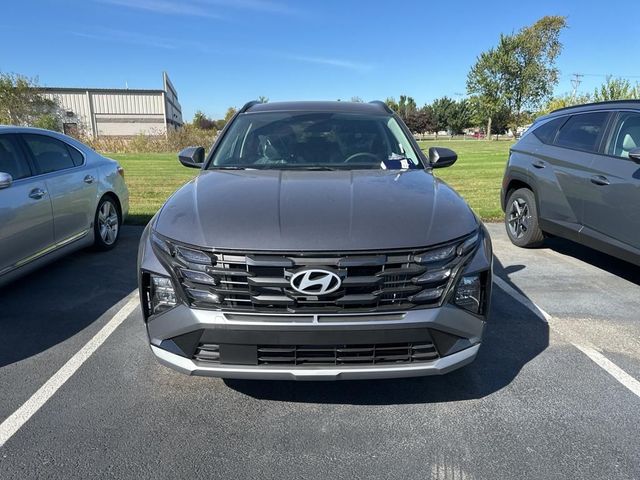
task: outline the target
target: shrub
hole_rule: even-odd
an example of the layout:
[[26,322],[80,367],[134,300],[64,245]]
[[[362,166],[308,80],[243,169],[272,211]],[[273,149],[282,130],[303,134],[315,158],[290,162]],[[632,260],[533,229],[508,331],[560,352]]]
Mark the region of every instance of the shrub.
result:
[[163,152],[174,153],[179,151],[188,146],[204,146],[206,150],[212,145],[217,135],[217,130],[203,130],[188,124],[179,130],[170,131],[168,135],[151,135],[141,133],[132,137],[100,137],[96,139],[84,135],[79,139],[97,151],[113,153],[140,153]]

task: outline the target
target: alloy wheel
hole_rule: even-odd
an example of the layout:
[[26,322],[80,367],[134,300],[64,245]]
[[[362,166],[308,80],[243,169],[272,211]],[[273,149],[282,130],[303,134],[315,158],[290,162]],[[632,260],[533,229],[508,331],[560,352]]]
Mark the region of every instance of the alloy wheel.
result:
[[528,204],[522,197],[514,199],[512,203],[509,211],[508,224],[509,230],[512,237],[517,239],[522,238],[529,229],[530,219],[530,212]]
[[117,239],[119,227],[119,223],[118,214],[115,206],[108,200],[102,204],[98,213],[99,233],[103,242],[107,245],[112,245]]

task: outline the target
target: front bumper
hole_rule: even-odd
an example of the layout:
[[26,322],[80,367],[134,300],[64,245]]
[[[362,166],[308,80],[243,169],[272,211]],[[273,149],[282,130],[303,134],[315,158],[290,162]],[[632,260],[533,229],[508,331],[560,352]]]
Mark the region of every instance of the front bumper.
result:
[[167,351],[155,346],[151,346],[152,351],[160,363],[188,375],[243,379],[284,380],[308,380],[312,381],[329,380],[347,380],[397,378],[422,376],[444,374],[468,364],[474,360],[481,344],[476,344],[464,350],[428,363],[400,365],[395,366],[389,365],[381,366],[351,367],[347,366],[326,368],[318,367],[291,368],[281,367],[258,367],[226,365],[216,366],[200,366],[191,360]]
[[[477,355],[485,324],[483,319],[453,306],[380,314],[320,315],[269,315],[261,316],[193,309],[180,305],[173,309],[149,318],[147,326],[152,352],[162,364],[189,375],[250,379],[311,380],[363,379],[403,377],[443,374],[472,362]],[[317,346],[358,346],[383,345],[433,344],[434,358],[415,362],[356,365],[281,365],[259,364],[257,350],[262,345],[287,348],[292,345]],[[213,344],[219,347],[220,356],[216,363],[200,360],[198,353],[199,346]]]
[[[183,303],[156,315],[145,315],[146,326],[152,352],[162,364],[188,375],[248,379],[312,380],[364,379],[410,377],[448,373],[473,361],[477,355],[486,323],[486,312],[490,310],[492,254],[489,237],[485,231],[483,247],[478,249],[466,268],[467,273],[485,272],[486,304],[485,315],[476,315],[449,303],[438,307],[392,312],[324,314],[246,313],[191,308]],[[151,249],[148,226],[142,236],[138,261],[141,285],[143,271],[169,275]],[[337,352],[376,348],[380,351],[396,347],[408,349],[408,356],[401,360],[376,357],[369,363],[354,356],[347,358]],[[265,349],[294,351],[294,360],[284,365],[265,360],[260,355]],[[325,354],[335,349],[335,362],[324,357],[317,362],[306,357],[299,363],[298,350],[322,348]],[[215,360],[207,358],[209,346],[215,347]],[[146,313],[144,296],[141,288],[141,299]],[[420,349],[429,346],[429,356]]]

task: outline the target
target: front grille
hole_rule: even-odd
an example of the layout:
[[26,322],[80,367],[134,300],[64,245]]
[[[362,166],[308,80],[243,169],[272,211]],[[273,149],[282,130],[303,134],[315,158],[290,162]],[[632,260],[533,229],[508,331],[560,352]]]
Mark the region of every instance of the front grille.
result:
[[309,366],[350,365],[375,365],[420,362],[430,361],[438,357],[434,345],[430,343],[413,344],[409,343],[402,343],[398,344],[346,345],[306,346],[258,346],[258,365],[296,366],[303,365]]
[[[453,282],[455,275],[477,244],[478,235],[470,235],[449,244],[421,250],[359,254],[266,254],[262,253],[240,254],[235,252],[194,250],[190,247],[170,245],[158,254],[169,256],[169,262],[180,282],[185,297],[192,307],[242,312],[322,314],[327,313],[394,311],[411,309],[417,306],[428,307],[440,304]],[[315,268],[331,271],[340,277],[341,285],[335,292],[322,295],[302,294],[292,288],[290,280],[299,271]],[[429,252],[449,249],[448,257],[438,258],[428,257]]]
[[[426,341],[415,343],[396,343],[337,345],[271,345],[241,346],[252,352],[247,358],[256,359],[248,363],[267,366],[314,366],[377,365],[424,362],[432,361],[439,356],[433,343]],[[213,364],[225,363],[224,354],[221,358],[221,345],[200,342],[192,358],[200,363]],[[246,356],[247,350],[244,350]]]
[[[216,266],[224,273],[219,278],[219,286],[214,290],[224,298],[221,304],[226,309],[286,310],[291,312],[312,311],[320,312],[342,310],[391,308],[410,308],[409,296],[422,288],[412,283],[411,278],[427,269],[410,264],[408,254],[396,256],[354,257],[295,257],[255,256],[241,257],[225,254],[219,254]],[[288,279],[297,270],[312,267],[323,267],[337,273],[342,278],[342,285],[339,290],[331,294],[319,296],[301,294],[292,289]]]

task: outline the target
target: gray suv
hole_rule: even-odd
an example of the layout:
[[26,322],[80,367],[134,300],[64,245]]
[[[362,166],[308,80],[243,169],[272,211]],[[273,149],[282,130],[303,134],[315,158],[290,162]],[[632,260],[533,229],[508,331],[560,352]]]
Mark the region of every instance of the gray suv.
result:
[[478,352],[489,309],[492,259],[491,244],[485,228],[458,194],[432,174],[432,169],[451,165],[458,158],[451,150],[433,147],[425,157],[402,121],[384,103],[310,102],[250,104],[245,105],[222,132],[206,158],[203,147],[190,147],[179,154],[181,164],[202,169],[199,175],[172,196],[146,227],[141,239],[138,262],[140,296],[151,349],[161,363],[188,374],[239,378],[319,380],[403,377],[445,373],[472,361]]
[[583,105],[558,110],[538,119],[520,140],[512,147],[503,181],[501,198],[507,232],[512,242],[518,246],[527,247],[540,245],[546,233],[568,238],[640,266],[640,101],[627,100]]

